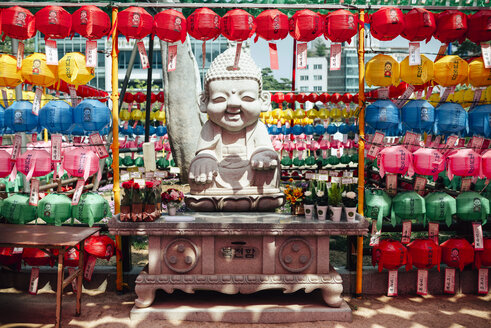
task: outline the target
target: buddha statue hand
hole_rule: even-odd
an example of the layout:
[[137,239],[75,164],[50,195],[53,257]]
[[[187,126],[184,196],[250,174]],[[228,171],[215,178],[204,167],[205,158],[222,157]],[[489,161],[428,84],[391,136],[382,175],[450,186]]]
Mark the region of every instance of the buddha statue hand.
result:
[[268,149],[263,149],[255,152],[251,157],[250,163],[252,168],[256,170],[266,170],[275,169],[278,164],[278,156],[276,152],[272,150]]
[[195,157],[190,166],[189,173],[189,179],[190,183],[203,184],[209,184],[213,182],[214,178],[218,173],[218,165],[217,160],[213,156],[207,155],[199,155]]

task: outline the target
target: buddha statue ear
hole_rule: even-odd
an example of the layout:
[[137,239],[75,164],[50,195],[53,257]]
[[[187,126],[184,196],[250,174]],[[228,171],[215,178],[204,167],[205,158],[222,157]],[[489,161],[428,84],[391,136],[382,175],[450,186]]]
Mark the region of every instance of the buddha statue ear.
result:
[[200,112],[205,113],[206,113],[207,107],[207,103],[209,99],[209,98],[205,92],[202,92],[200,96],[199,103],[199,108]]
[[271,109],[271,96],[270,92],[263,91],[260,95],[261,105],[261,112],[265,112]]

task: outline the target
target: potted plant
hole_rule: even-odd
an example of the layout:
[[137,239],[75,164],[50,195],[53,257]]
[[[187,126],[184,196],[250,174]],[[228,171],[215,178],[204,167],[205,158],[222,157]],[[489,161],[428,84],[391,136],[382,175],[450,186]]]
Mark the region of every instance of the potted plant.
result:
[[304,214],[302,203],[303,201],[303,193],[302,188],[298,187],[292,187],[289,185],[287,185],[283,192],[285,193],[286,201],[290,206],[291,214],[296,215],[300,215]]
[[168,215],[172,216],[176,215],[177,209],[181,206],[184,199],[184,194],[180,191],[176,189],[172,188],[169,188],[161,194],[161,198],[163,203],[167,206]]
[[317,185],[316,192],[316,202],[317,214],[318,220],[326,220],[326,216],[328,209],[328,197],[327,186],[325,181],[319,181]]
[[149,222],[153,222],[159,217],[160,213],[157,207],[157,199],[155,191],[155,187],[153,182],[147,181],[145,185],[144,194],[144,203],[145,203],[143,216],[143,220]]
[[133,183],[132,188],[132,196],[131,213],[131,217],[134,222],[139,221],[143,221],[143,202],[144,200],[143,193],[140,189],[140,185],[137,183]]
[[332,221],[339,222],[341,218],[342,208],[342,197],[343,187],[341,186],[337,183],[332,183],[331,186],[328,191],[328,200],[330,208]]
[[120,213],[120,220],[123,221],[129,221],[132,219],[131,216],[132,193],[132,188],[134,183],[133,180],[129,180],[122,183],[123,191],[123,195],[121,200]]
[[356,192],[352,190],[354,185],[350,185],[349,190],[344,192],[343,195],[342,200],[345,210],[346,217],[348,222],[354,222],[356,217],[356,210],[358,202],[357,196]]
[[314,203],[315,197],[315,189],[314,180],[310,180],[308,188],[304,193],[305,196],[304,201],[304,206],[305,218],[309,220],[311,220],[313,216],[314,212],[314,207],[315,207]]

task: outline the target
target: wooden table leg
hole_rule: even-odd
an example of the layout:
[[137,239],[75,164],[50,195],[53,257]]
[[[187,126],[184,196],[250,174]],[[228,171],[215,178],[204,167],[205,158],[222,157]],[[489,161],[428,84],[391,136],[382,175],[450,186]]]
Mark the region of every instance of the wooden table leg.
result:
[[64,271],[64,263],[63,263],[65,251],[64,248],[60,248],[62,249],[59,249],[58,262],[58,276],[57,280],[56,299],[56,317],[55,328],[57,328],[61,327],[62,300],[63,289]]
[[84,271],[84,241],[82,241],[81,243],[80,241],[79,258],[79,266],[78,266],[81,270],[77,278],[77,284],[76,303],[76,311],[75,315],[78,316],[81,314],[81,304],[82,286]]

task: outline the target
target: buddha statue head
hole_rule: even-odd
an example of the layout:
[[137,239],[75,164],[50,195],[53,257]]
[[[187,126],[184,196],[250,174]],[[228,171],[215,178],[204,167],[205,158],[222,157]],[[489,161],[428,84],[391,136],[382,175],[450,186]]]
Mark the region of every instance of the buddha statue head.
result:
[[257,123],[261,111],[266,111],[270,108],[271,102],[271,93],[262,91],[262,78],[261,71],[248,53],[242,52],[237,66],[234,66],[235,55],[236,51],[235,48],[230,48],[215,58],[208,70],[205,78],[204,89],[200,101],[200,110],[208,114],[209,120],[224,129],[231,132],[237,132],[242,130],[247,127]]

